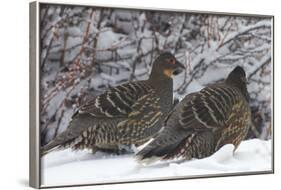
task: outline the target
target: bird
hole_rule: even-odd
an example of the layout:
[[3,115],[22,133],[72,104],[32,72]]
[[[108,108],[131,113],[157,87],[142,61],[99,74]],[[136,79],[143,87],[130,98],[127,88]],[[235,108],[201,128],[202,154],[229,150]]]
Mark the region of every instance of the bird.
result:
[[174,55],[169,52],[163,52],[157,57],[153,63],[150,75],[148,79],[123,84],[110,88],[100,95],[93,98],[80,107],[77,112],[73,115],[67,129],[60,134],[40,149],[41,155],[43,156],[55,150],[70,148],[74,150],[89,149],[94,153],[99,150],[106,152],[111,152],[119,154],[131,148],[142,144],[148,140],[160,129],[162,121],[173,106],[173,76],[181,72],[185,69],[184,65],[177,60]]
[[176,160],[183,161],[193,159],[199,159],[207,157],[219,150],[224,144],[234,144],[234,152],[245,137],[252,124],[251,115],[251,110],[249,104],[249,94],[247,88],[247,81],[245,71],[241,66],[236,66],[230,73],[224,81],[211,84],[199,91],[188,94],[170,112],[165,119],[163,126],[155,136],[152,141],[147,143],[135,156],[136,160],[140,163],[146,165],[153,163],[160,160]]

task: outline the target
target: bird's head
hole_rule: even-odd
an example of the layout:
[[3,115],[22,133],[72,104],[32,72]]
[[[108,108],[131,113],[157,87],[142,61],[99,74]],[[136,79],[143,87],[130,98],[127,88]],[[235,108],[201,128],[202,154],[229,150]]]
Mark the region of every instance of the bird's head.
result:
[[246,74],[243,68],[239,66],[237,66],[231,71],[226,80],[226,83],[230,85],[234,86],[239,89],[240,89],[242,93],[248,102],[249,100],[249,94],[247,88],[247,81]]
[[172,78],[173,75],[176,75],[183,71],[185,68],[182,63],[179,62],[171,53],[167,52],[160,54],[156,59],[153,64],[151,75],[151,76],[155,77],[156,76],[163,76],[167,77]]

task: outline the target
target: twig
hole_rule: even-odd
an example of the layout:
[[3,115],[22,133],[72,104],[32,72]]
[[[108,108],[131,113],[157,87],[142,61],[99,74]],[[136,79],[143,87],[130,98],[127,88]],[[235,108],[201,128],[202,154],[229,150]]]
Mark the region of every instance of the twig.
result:
[[257,68],[249,75],[248,76],[248,80],[249,80],[261,69],[266,65],[270,63],[271,61],[271,56],[270,56]]
[[100,29],[103,18],[103,10],[102,8],[100,12],[100,16],[99,20],[97,24],[97,33],[95,35],[93,42],[93,54],[92,61],[91,65],[94,66],[96,61],[96,52],[97,52],[96,50],[98,39],[100,33]]
[[222,47],[229,43],[233,40],[239,37],[240,36],[245,34],[251,31],[256,30],[262,28],[270,28],[271,26],[270,24],[266,24],[262,22],[260,23],[258,23],[254,25],[247,27],[243,30],[230,37],[217,48],[218,51],[221,47]]

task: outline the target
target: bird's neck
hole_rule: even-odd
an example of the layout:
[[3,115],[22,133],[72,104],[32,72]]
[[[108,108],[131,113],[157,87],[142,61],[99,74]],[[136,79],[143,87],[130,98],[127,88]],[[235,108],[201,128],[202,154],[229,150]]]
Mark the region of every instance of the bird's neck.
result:
[[169,108],[171,107],[173,100],[173,79],[165,74],[162,69],[153,68],[149,78],[150,84],[154,86],[154,87],[157,92],[157,94],[161,95],[160,103],[165,110],[171,109]]
[[165,76],[167,75],[161,74],[163,75],[158,75],[154,77],[152,75],[149,79],[150,82],[154,87],[158,93],[159,94],[161,94],[163,101],[168,101],[165,103],[169,104],[170,100],[167,98],[172,98],[173,96],[173,79],[169,77]]
[[151,74],[148,80],[153,84],[157,85],[155,86],[160,88],[162,87],[171,86],[173,85],[173,79],[162,73],[151,73]]

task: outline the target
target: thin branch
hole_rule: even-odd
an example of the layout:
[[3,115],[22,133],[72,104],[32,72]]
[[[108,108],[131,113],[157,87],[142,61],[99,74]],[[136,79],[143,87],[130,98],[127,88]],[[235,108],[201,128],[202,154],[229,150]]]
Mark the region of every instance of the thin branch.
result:
[[250,32],[251,31],[256,30],[262,28],[271,28],[271,24],[270,23],[261,21],[262,22],[257,23],[257,24],[246,27],[241,31],[240,31],[236,33],[235,33],[231,36],[217,48],[217,50],[229,43],[235,39],[236,39],[240,36]]

